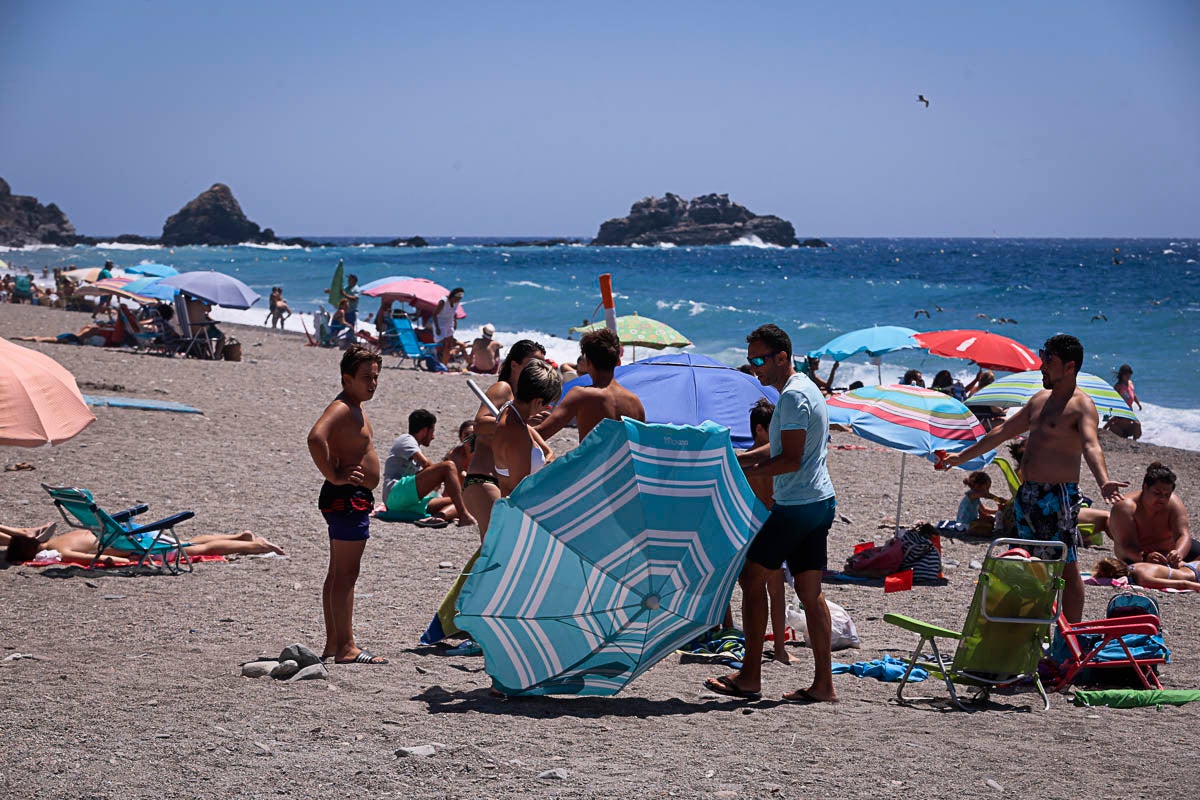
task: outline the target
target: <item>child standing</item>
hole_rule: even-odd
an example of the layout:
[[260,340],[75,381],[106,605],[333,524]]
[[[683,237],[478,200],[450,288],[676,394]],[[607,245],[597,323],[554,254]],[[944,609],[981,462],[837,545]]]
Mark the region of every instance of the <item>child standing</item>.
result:
[[373,431],[361,406],[376,392],[382,358],[363,346],[355,344],[347,348],[340,365],[342,391],[326,409],[308,434],[308,445],[313,461],[325,479],[320,492],[318,505],[327,523],[330,542],[330,562],[323,588],[323,613],[327,637],[321,659],[333,658],[336,664],[387,664],[388,660],[356,646],[352,626],[354,588],[359,572],[361,558],[369,533],[369,519],[374,506],[373,490],[380,481],[380,462],[373,445]]
[[968,489],[959,504],[956,521],[967,526],[969,532],[985,535],[992,531],[994,520],[999,508],[987,508],[982,501],[987,499],[1002,503],[1001,499],[991,493],[991,478],[985,472],[977,471],[971,473],[963,482]]
[[[767,584],[769,610],[774,646],[774,660],[779,663],[790,664],[790,657],[786,648],[786,627],[785,569],[781,568],[772,573]],[[750,411],[750,424],[754,442],[753,448],[769,447],[769,427],[776,407],[763,397]],[[773,477],[760,477],[747,479],[757,498],[769,509],[773,506]],[[731,614],[728,622],[732,625]]]

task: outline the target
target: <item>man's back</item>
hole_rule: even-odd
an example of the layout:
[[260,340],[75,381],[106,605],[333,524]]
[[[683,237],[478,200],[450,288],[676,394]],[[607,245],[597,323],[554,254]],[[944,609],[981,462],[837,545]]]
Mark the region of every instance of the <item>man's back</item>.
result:
[[1081,390],[1076,389],[1064,402],[1048,390],[1041,391],[1029,401],[1029,434],[1025,452],[1021,463],[1023,479],[1039,483],[1078,483],[1083,444],[1081,427],[1088,412],[1095,414],[1094,404]]
[[579,396],[573,400],[580,441],[604,419],[619,420],[623,417],[628,417],[645,423],[645,410],[639,398],[633,393],[621,385],[614,379],[603,386],[577,387],[571,393],[579,392]]

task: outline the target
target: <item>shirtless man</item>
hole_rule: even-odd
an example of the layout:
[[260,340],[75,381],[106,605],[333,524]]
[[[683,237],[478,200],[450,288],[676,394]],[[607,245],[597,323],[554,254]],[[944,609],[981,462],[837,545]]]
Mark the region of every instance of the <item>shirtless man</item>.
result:
[[[40,542],[35,535],[17,534],[10,536],[6,557],[9,563],[23,563],[34,559],[38,552],[45,550],[56,551],[63,562],[91,564],[97,555],[98,541],[94,533],[86,529],[74,529]],[[187,552],[190,557],[205,555],[244,555],[270,553],[284,555],[283,549],[250,531],[244,531],[237,534],[212,534],[196,536],[188,540]],[[129,551],[108,548],[98,561],[108,566],[131,566],[137,563],[140,555]]]
[[473,341],[470,353],[470,371],[479,374],[496,374],[500,363],[499,355],[502,345],[494,340],[495,329],[493,325],[489,323],[482,326],[481,335]]
[[1114,542],[1114,554],[1131,565],[1142,562],[1177,568],[1183,563],[1200,560],[1200,544],[1191,538],[1187,509],[1179,496],[1175,494],[1176,476],[1169,468],[1156,461],[1148,466],[1141,490],[1126,497],[1114,506],[1109,521],[1109,529]]
[[577,422],[579,438],[581,442],[602,419],[620,420],[624,416],[645,423],[645,410],[638,397],[615,380],[614,371],[620,362],[621,347],[617,334],[606,328],[584,334],[580,342],[581,361],[585,361],[592,380],[592,387],[576,386],[561,400],[549,417],[536,426],[536,431],[547,440],[564,427],[574,418]]
[[326,409],[308,434],[308,444],[311,457],[325,479],[317,503],[327,523],[330,542],[330,561],[323,589],[323,613],[326,629],[326,640],[322,658],[332,657],[338,663],[387,664],[386,660],[356,646],[352,625],[354,588],[369,532],[369,520],[375,504],[372,490],[378,486],[381,472],[379,459],[373,445],[373,430],[361,406],[376,392],[382,359],[364,346],[355,344],[346,349],[340,364],[342,391]]
[[1048,339],[1040,352],[1044,390],[1033,396],[1017,413],[992,429],[974,445],[945,459],[948,467],[958,466],[997,447],[1003,442],[1029,431],[1021,466],[1024,481],[1013,502],[1017,534],[1022,539],[1038,539],[1064,542],[1067,548],[1062,612],[1069,622],[1081,621],[1084,604],[1084,589],[1077,559],[1077,509],[1080,496],[1078,488],[1081,455],[1093,474],[1105,500],[1111,504],[1121,501],[1120,489],[1128,483],[1110,480],[1098,435],[1098,415],[1093,401],[1075,385],[1084,354],[1082,346],[1074,336],[1059,334]]

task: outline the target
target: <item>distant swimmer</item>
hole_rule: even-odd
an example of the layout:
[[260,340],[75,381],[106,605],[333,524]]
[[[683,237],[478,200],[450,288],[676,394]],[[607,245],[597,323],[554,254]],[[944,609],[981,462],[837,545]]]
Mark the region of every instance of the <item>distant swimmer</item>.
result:
[[977,319],[988,319],[989,315],[985,313],[979,313],[975,315],[976,320]]
[[928,310],[924,309],[917,309],[914,313],[914,319],[918,318],[923,314],[927,319],[931,316]]
[[1099,321],[1103,321],[1107,322],[1107,317],[1102,313],[1098,313],[1091,317],[1091,322]]
[[930,102],[925,98],[923,94],[919,94],[917,99],[919,103],[920,102],[924,103],[924,104],[927,109],[930,105]]
[[1122,260],[1120,257],[1120,251],[1119,247],[1114,247],[1114,254],[1112,260],[1113,265],[1122,265]]

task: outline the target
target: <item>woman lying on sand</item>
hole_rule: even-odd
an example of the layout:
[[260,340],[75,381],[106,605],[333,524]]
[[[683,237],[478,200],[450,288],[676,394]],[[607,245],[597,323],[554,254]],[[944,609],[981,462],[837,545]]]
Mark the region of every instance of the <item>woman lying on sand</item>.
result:
[[1109,556],[1104,558],[1093,567],[1093,576],[1100,578],[1112,578],[1127,577],[1131,584],[1148,588],[1200,591],[1200,561],[1184,562],[1175,568],[1162,564],[1140,562],[1128,565],[1121,559]]
[[[84,529],[74,529],[41,542],[35,533],[45,529],[17,529],[0,527],[0,544],[7,544],[6,559],[9,563],[18,564],[34,560],[40,551],[55,550],[64,562],[89,564],[97,554],[98,541],[91,531]],[[188,540],[188,556],[217,555],[246,555],[270,553],[284,555],[283,549],[248,530],[235,534],[213,534],[196,536]],[[137,564],[136,553],[109,548],[99,561],[109,566],[124,566]]]

